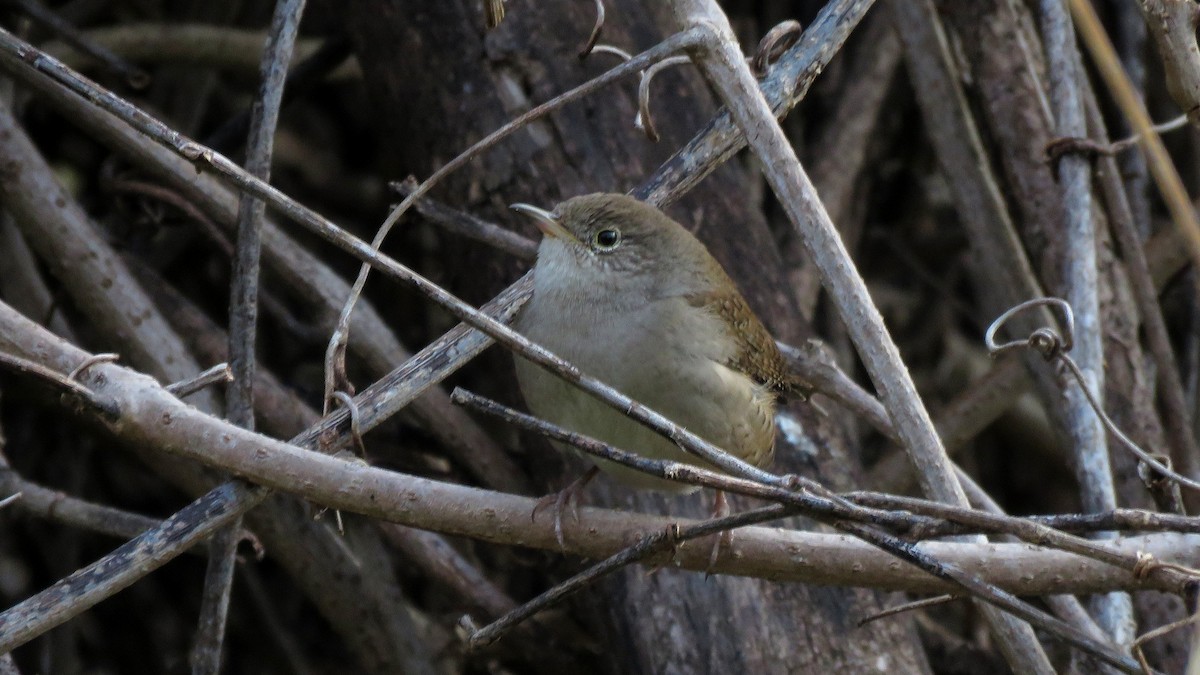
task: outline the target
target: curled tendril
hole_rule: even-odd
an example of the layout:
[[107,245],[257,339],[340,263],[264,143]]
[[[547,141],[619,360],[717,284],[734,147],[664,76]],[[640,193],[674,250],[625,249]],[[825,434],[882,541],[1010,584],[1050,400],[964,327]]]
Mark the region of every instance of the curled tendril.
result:
[[[985,343],[990,355],[995,356],[1014,349],[1027,348],[1035,350],[1048,361],[1057,360],[1062,363],[1075,379],[1089,404],[1098,416],[1105,428],[1142,462],[1164,477],[1173,480],[1181,486],[1200,491],[1200,483],[1177,472],[1143,449],[1125,434],[1120,429],[1105,412],[1088,385],[1084,374],[1075,362],[1067,353],[1073,347],[1074,319],[1072,309],[1066,301],[1052,296],[1025,301],[1007,310],[990,325],[985,335]],[[998,344],[994,338],[999,329],[1016,314],[1027,309],[1046,305],[1058,307],[1064,316],[1064,336],[1060,337],[1053,329],[1045,327],[1033,331],[1028,338]]]
[[643,71],[642,70],[638,93],[638,103],[639,111],[634,121],[635,127],[643,131],[652,142],[658,142],[659,136],[652,120],[649,101],[651,80],[657,73],[666,68],[691,62],[690,57],[686,56],[673,56],[654,64]]
[[87,370],[96,365],[104,363],[112,363],[118,361],[120,357],[115,353],[98,353],[88,357],[68,374],[67,379],[71,381],[78,381],[79,377]]
[[606,15],[605,7],[602,0],[595,0],[597,17],[591,32],[578,54],[579,59],[584,59],[594,51],[604,26]]
[[[1074,321],[1073,312],[1069,304],[1060,298],[1044,297],[1025,301],[1007,310],[990,325],[985,335],[985,344],[990,355],[995,356],[1013,349],[1028,347],[1036,350],[1048,360],[1052,359],[1060,353],[1069,351],[1073,348],[1074,332]],[[995,337],[998,330],[1014,316],[1021,312],[1039,306],[1054,306],[1060,308],[1064,317],[1065,330],[1062,338],[1050,328],[1039,328],[1025,340],[1016,340],[1000,344],[996,344]]]
[[802,33],[802,25],[796,20],[787,20],[775,26],[761,39],[751,60],[751,67],[756,77],[761,78],[766,74],[769,66],[779,59],[782,54],[796,44]]
[[366,453],[361,431],[359,410],[350,394],[344,391],[334,391],[332,397],[337,400],[347,409],[349,417],[351,438],[360,457],[365,457]]

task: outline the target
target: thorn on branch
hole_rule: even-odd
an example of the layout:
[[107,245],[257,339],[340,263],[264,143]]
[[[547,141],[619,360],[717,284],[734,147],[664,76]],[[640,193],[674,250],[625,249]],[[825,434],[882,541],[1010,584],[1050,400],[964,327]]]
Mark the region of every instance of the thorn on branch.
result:
[[861,619],[856,623],[859,628],[876,621],[910,611],[914,611],[964,598],[964,596],[951,594],[943,594],[933,597],[904,603],[895,607],[884,609]]
[[214,384],[231,382],[234,378],[228,363],[220,363],[191,378],[168,385],[164,388],[172,394],[181,399]]

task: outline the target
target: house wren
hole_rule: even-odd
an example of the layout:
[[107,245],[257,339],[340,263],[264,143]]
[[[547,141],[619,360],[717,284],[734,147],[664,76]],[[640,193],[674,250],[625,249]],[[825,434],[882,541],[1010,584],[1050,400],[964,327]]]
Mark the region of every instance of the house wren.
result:
[[[733,455],[762,468],[773,459],[776,395],[803,392],[771,337],[717,261],[690,232],[656,208],[622,194],[591,194],[564,201],[552,212],[522,203],[510,207],[533,218],[543,234],[534,271],[534,291],[515,326],[521,333],[613,387]],[[678,461],[713,468],[671,441],[530,362],[516,358],[516,375],[529,409],[546,420],[646,457]],[[660,479],[604,460],[597,460],[598,467],[634,487],[688,494],[697,488]]]

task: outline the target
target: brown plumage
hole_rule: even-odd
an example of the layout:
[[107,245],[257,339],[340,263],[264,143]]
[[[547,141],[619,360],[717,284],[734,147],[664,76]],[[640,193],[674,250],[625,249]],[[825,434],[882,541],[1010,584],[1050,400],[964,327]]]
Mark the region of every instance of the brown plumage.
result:
[[[550,213],[523,204],[519,209],[535,217],[544,233],[534,274],[534,295],[517,321],[518,330],[598,378],[732,454],[758,466],[768,465],[773,457],[776,397],[804,393],[771,337],[717,261],[692,233],[657,209],[623,194],[594,194],[569,199]],[[699,464],[703,462],[633,421],[524,360],[517,359],[517,375],[530,409],[541,417],[645,456]],[[681,487],[600,461],[599,467],[637,486],[679,491]]]

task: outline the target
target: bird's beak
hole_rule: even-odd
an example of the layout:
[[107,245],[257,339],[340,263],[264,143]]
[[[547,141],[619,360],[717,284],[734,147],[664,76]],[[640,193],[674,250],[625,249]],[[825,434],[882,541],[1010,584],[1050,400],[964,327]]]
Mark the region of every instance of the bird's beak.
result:
[[508,207],[512,210],[532,218],[538,228],[545,236],[572,241],[578,243],[578,239],[561,225],[554,214],[541,208],[526,203],[515,203]]

